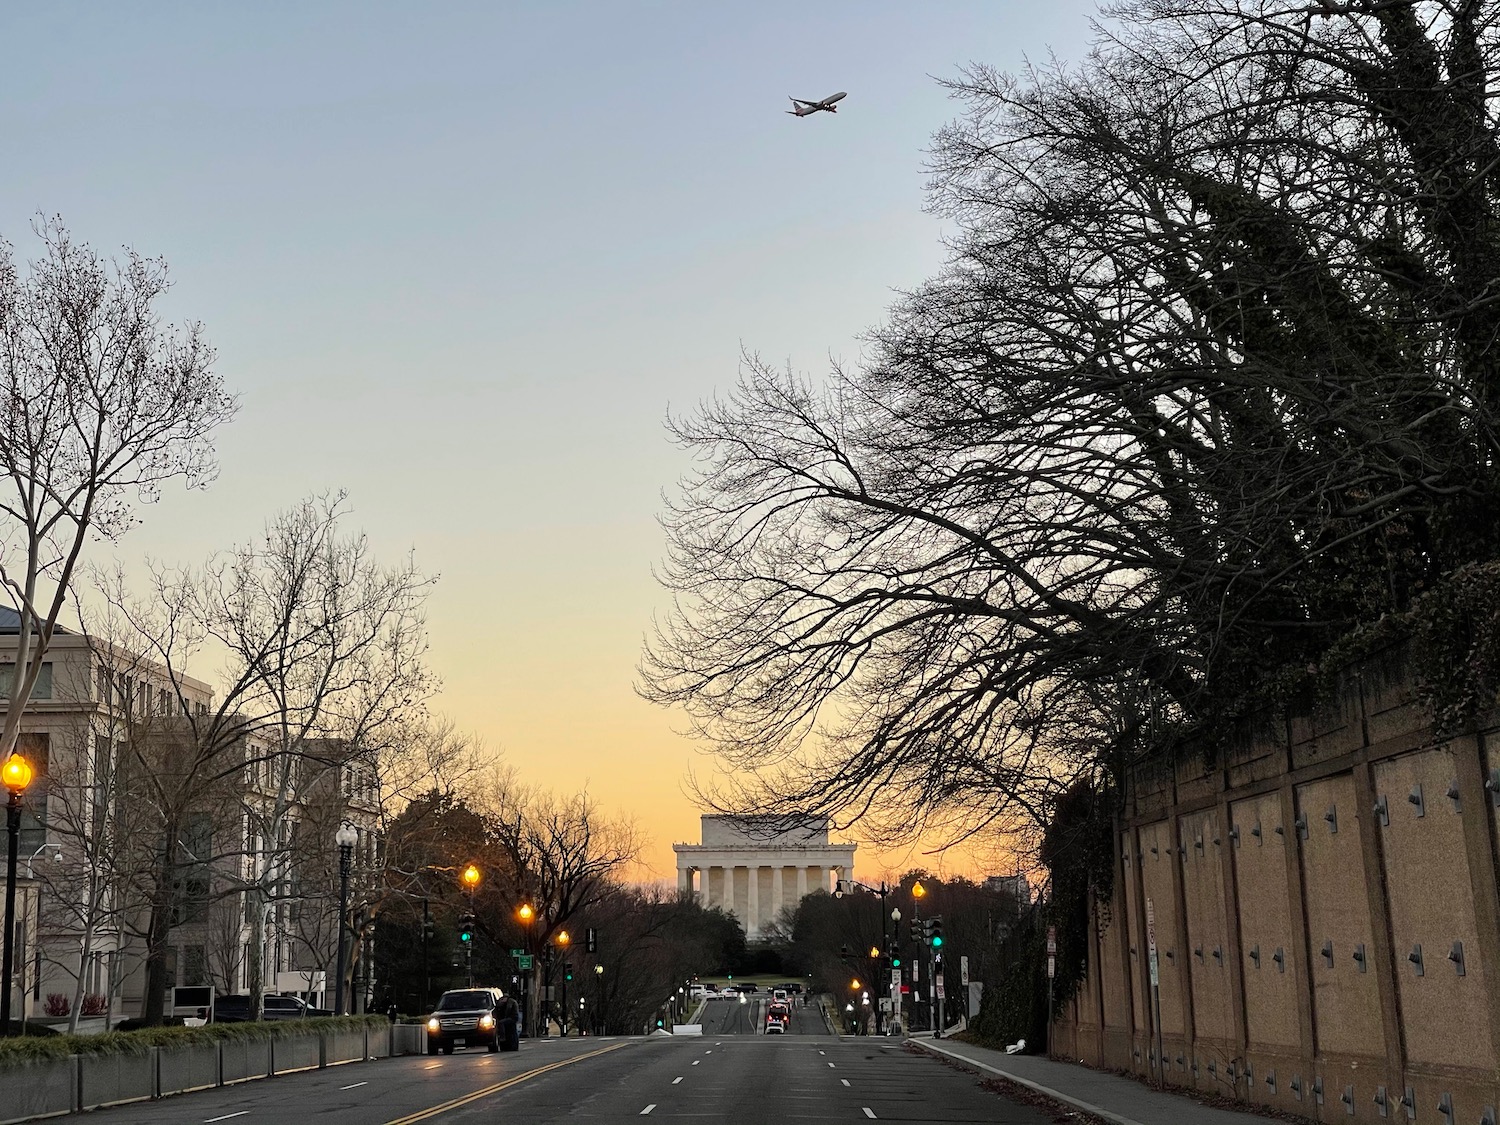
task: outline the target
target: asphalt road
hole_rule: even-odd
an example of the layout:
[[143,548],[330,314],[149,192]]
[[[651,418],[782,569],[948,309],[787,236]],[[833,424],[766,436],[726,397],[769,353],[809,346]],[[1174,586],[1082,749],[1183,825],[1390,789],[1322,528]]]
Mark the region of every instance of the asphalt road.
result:
[[[768,998],[747,997],[743,1004],[737,999],[708,999],[701,1020],[705,1035],[723,1036],[761,1034],[765,1026]],[[793,1007],[790,1034],[799,1035],[829,1035],[829,1030],[816,1007]]]
[[635,1122],[642,1117],[735,1125],[776,1125],[791,1121],[832,1123],[877,1120],[931,1123],[987,1122],[1002,1125],[1050,1125],[1050,1116],[985,1091],[972,1076],[891,1040],[822,1037],[729,1035],[724,1037],[526,1041],[519,1055],[460,1051],[451,1056],[420,1056],[341,1066],[90,1113],[89,1125],[303,1125],[410,1125],[429,1120],[439,1125],[546,1125],[563,1122]]

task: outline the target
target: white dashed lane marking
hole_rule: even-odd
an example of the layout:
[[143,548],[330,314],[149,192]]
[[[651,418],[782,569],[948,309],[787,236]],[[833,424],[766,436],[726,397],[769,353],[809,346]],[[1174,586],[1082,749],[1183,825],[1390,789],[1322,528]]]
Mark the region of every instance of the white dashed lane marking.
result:
[[841,1083],[846,1087],[850,1086],[849,1080],[845,1079],[840,1079]]
[[672,1084],[677,1084],[684,1080],[682,1076],[677,1076],[679,1077],[674,1078]]
[[340,1089],[345,1091],[360,1087],[368,1084],[368,1081],[362,1081],[346,1086],[340,1087]]
[[691,1065],[695,1066],[700,1064],[701,1060],[694,1060]]
[[862,1107],[863,1111],[867,1118],[873,1119],[877,1117],[875,1113],[870,1107]]
[[205,1124],[222,1121],[248,1114],[251,1111],[239,1111],[204,1120]]
[[649,1115],[656,1107],[656,1103],[652,1103],[647,1105],[640,1113],[639,1115]]

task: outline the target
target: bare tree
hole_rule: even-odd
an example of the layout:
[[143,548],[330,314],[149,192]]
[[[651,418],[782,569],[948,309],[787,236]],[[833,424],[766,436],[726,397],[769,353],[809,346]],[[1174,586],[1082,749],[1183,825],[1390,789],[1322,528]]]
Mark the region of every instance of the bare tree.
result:
[[[633,862],[640,849],[639,832],[631,821],[605,816],[586,792],[568,798],[523,787],[506,777],[479,797],[492,842],[508,860],[505,873],[513,882],[514,899],[531,904],[536,916],[523,930],[530,951],[539,955],[533,969],[531,995],[543,997],[544,957],[554,949],[556,937],[578,917],[613,891],[613,880]],[[537,1003],[534,1015],[538,1029],[546,1017],[545,1006]]]
[[866,818],[868,832],[900,838],[935,817],[962,835],[1016,811],[1040,819],[1080,772],[1116,779],[1127,756],[1188,724],[1224,726],[1260,701],[1297,688],[1332,645],[1460,569],[1499,554],[1494,279],[1500,257],[1495,8],[1458,2],[1340,3],[1316,20],[1307,4],[1241,0],[1157,0],[1117,7],[1119,22],[1084,63],[1008,76],[977,66],[949,85],[967,111],[935,141],[932,205],[959,229],[945,271],[899,302],[860,370],[834,370],[825,391],[748,356],[740,387],[673,426],[701,464],[665,517],[670,549],[662,578],[678,599],[645,656],[644,693],[683,708],[739,775],[716,799],[736,812],[787,808]]
[[63,613],[88,536],[116,539],[134,522],[132,498],[150,502],[165,482],[180,477],[190,486],[206,484],[216,472],[210,435],[237,407],[211,369],[213,353],[195,323],[181,330],[162,325],[154,308],[167,288],[165,264],[128,252],[123,262],[107,262],[73,239],[57,218],[37,224],[45,252],[23,278],[10,245],[0,240],[0,471],[6,496],[0,503],[0,583],[19,616],[19,637],[8,683],[9,702],[0,733],[0,760],[13,753],[21,718],[43,668],[43,658]]
[[[424,663],[423,603],[431,582],[410,559],[389,568],[377,563],[365,537],[341,532],[342,496],[309,499],[272,520],[261,541],[215,556],[201,569],[152,566],[149,592],[133,597],[119,573],[103,583],[103,599],[129,626],[127,645],[162,671],[173,696],[172,736],[155,744],[131,744],[150,783],[160,845],[153,870],[146,1019],[161,1015],[178,841],[185,817],[216,793],[232,793],[234,833],[217,832],[225,891],[246,895],[251,932],[249,970],[253,998],[260,996],[266,910],[293,893],[291,861],[306,836],[291,830],[312,794],[335,796],[356,776],[378,800],[377,761],[399,743],[399,735],[421,712],[436,683]],[[210,707],[194,705],[186,669],[210,655],[219,656],[221,692]],[[165,748],[170,768],[146,768]]]

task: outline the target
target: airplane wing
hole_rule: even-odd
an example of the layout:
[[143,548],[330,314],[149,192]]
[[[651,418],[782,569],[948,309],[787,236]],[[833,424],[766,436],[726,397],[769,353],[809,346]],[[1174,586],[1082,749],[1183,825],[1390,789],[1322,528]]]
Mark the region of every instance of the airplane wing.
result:
[[798,99],[794,97],[788,97],[795,104],[803,106],[811,107],[822,104],[813,100]]

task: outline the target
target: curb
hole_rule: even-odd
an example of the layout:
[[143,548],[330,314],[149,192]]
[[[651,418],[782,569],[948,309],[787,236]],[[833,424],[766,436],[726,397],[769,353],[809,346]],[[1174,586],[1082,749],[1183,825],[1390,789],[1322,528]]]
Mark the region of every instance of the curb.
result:
[[937,1053],[963,1064],[991,1073],[1048,1097],[1095,1115],[1116,1125],[1145,1125],[1145,1123],[1124,1116],[1035,1082],[1020,1077],[943,1047],[932,1041],[909,1039],[908,1041],[923,1049]]

